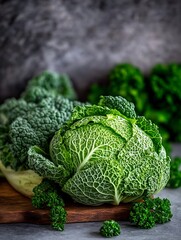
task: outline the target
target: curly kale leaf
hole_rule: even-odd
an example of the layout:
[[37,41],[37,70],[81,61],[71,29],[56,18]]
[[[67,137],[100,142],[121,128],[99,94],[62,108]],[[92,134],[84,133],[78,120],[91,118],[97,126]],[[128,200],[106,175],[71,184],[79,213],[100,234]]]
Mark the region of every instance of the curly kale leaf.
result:
[[9,134],[9,130],[8,126],[1,124],[0,125],[0,159],[5,167],[9,166],[10,165],[14,165],[14,162],[16,162],[14,157],[10,148],[9,141],[10,143]]
[[68,179],[69,179],[70,175],[69,173],[64,167],[53,162],[49,159],[50,157],[40,148],[36,146],[33,146],[29,148],[28,153],[28,166],[31,170],[32,169],[41,176],[45,178],[47,178],[54,181],[60,185],[61,186],[63,186]]
[[74,89],[70,79],[69,78],[66,74],[60,74],[60,75],[56,73],[46,71],[35,77],[29,81],[27,87],[22,95],[23,98],[27,101],[33,102],[37,102],[44,98],[49,96],[51,97],[62,96],[69,99],[75,99],[76,97],[76,93]]
[[17,119],[11,123],[10,127],[9,134],[11,142],[11,149],[16,159],[18,159],[17,163],[17,167],[25,163],[28,155],[27,154],[29,147],[36,145],[40,146],[44,151],[48,152],[49,143],[55,132],[64,124],[66,120],[68,120],[71,115],[72,111],[75,106],[79,104],[78,102],[74,102],[59,96],[55,98],[47,98],[41,101],[36,107],[20,117],[16,118]]
[[64,230],[64,226],[66,222],[66,218],[67,214],[66,210],[61,206],[60,206],[54,205],[56,206],[51,207],[50,212],[50,217],[52,224],[52,228],[59,231],[63,231]]
[[55,97],[54,94],[53,94],[47,90],[41,87],[37,86],[33,86],[33,87],[26,89],[27,90],[23,93],[22,97],[25,101],[34,103],[38,103],[42,101],[45,98],[51,97]]
[[129,218],[130,222],[135,224],[137,226],[141,228],[143,228],[148,229],[153,227],[157,224],[156,223],[153,213],[152,215],[152,209],[154,209],[154,203],[151,199],[147,199],[146,201],[139,203],[133,203],[133,204],[130,210],[130,214]]
[[137,122],[136,122],[139,127],[147,134],[149,135],[153,142],[155,147],[156,152],[159,153],[160,153],[160,152],[162,148],[162,138],[159,132],[158,128],[159,127],[150,121],[152,120],[148,120],[144,117],[142,116],[140,117],[141,116],[137,117]]
[[38,145],[48,152],[49,142],[51,138],[54,134],[61,126],[71,115],[73,108],[78,105],[82,105],[78,102],[69,100],[60,96],[56,97],[47,97],[43,99],[37,103],[29,103],[22,99],[9,99],[3,103],[0,107],[0,133],[1,131],[0,142],[1,143],[0,150],[1,158],[5,166],[9,165],[16,170],[20,167],[26,167],[27,152],[30,146]]
[[53,182],[52,181],[45,178],[44,178],[41,183],[33,188],[33,192],[34,194],[32,198],[32,205],[37,208],[51,207],[51,206],[58,205],[64,207],[64,202],[60,195],[58,186]]
[[33,110],[36,106],[36,104],[32,103],[28,103],[24,100],[23,99],[19,99],[11,98],[12,99],[7,99],[4,103],[0,105],[0,123],[4,125],[8,125],[12,123],[16,118],[27,114],[29,111]]

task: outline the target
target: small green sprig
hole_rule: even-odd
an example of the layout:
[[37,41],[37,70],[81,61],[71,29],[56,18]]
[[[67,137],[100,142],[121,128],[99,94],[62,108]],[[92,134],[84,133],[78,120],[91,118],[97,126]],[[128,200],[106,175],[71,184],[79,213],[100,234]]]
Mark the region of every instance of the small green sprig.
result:
[[67,213],[65,209],[61,206],[53,206],[52,208],[51,206],[50,213],[50,218],[52,223],[52,227],[56,230],[63,231],[64,229],[64,224],[66,223],[66,219]]
[[63,231],[64,229],[64,224],[66,223],[66,219],[67,213],[65,209],[64,208],[64,202],[59,193],[54,182],[53,184],[50,180],[44,179],[40,184],[33,189],[34,195],[32,198],[32,205],[37,208],[46,208],[46,207],[50,208],[50,216],[51,224],[52,228],[56,230]]
[[145,198],[144,201],[135,203],[134,202],[130,210],[130,222],[141,228],[149,229],[150,228],[154,227],[157,223],[162,224],[167,222],[171,220],[172,216],[171,209],[171,204],[169,200],[167,199],[161,199],[158,197],[154,199],[150,198]]
[[105,237],[112,237],[120,235],[121,231],[121,227],[120,227],[119,223],[113,220],[106,220],[108,221],[104,221],[100,229],[100,234]]

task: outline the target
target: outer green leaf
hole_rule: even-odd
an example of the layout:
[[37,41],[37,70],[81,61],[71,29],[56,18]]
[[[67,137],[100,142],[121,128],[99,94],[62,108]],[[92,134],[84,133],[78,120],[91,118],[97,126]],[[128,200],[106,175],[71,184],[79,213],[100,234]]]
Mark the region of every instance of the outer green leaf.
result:
[[53,180],[63,186],[66,181],[69,177],[69,175],[67,171],[60,165],[57,166],[52,162],[48,159],[48,157],[45,152],[41,151],[43,150],[36,146],[34,146],[30,148],[28,152],[28,165],[30,169],[32,169],[41,176],[44,177],[49,178],[47,179]]
[[72,178],[67,181],[62,190],[67,193],[76,201],[82,203],[86,205],[99,205],[103,203],[111,203],[117,205],[122,199],[123,183],[122,185],[123,174],[123,170],[118,162],[114,160],[111,161],[107,160],[102,160],[98,161],[94,160],[93,164],[89,164],[76,173]]
[[142,117],[138,117],[137,120],[136,124],[147,134],[148,134],[151,139],[152,139],[156,152],[159,153],[161,151],[162,147],[162,138],[159,132],[158,127],[158,126],[153,123],[149,120],[148,121],[145,117],[141,116]]
[[[124,194],[128,197],[125,201],[129,201],[134,199],[137,195],[137,198],[142,197],[146,190],[150,196],[155,193],[160,191],[166,184],[169,178],[170,170],[170,158],[166,156],[166,153],[163,146],[159,154],[155,150],[154,145],[152,141],[148,135],[144,133],[141,129],[134,125],[133,132],[133,137],[131,138],[120,152],[118,156],[120,163],[124,170],[125,176]],[[129,196],[131,197],[129,200]]]
[[[88,117],[81,121],[74,123],[71,128],[64,133],[63,131],[56,134],[52,140],[51,144],[50,153],[51,157],[55,163],[58,163],[62,165],[73,174],[80,170],[84,165],[91,161],[96,159],[98,162],[102,159],[116,159],[119,152],[125,144],[127,139],[131,136],[132,133],[130,125],[123,119],[118,116],[116,118],[110,119],[103,117]],[[122,132],[122,136],[117,126],[116,130],[115,121],[120,128],[126,130]],[[114,125],[114,131],[111,127],[111,124]]]

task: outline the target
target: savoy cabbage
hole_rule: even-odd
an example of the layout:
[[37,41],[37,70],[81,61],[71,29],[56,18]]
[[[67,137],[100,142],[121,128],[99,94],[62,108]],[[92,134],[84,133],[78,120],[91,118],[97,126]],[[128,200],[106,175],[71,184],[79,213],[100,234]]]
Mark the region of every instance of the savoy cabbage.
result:
[[134,109],[134,105],[130,103],[122,97],[102,97],[98,105],[76,106],[70,119],[56,133],[52,139],[50,145],[50,152],[48,156],[39,146],[31,146],[28,152],[28,166],[41,176],[52,180],[59,184],[63,191],[69,195],[77,202],[88,205],[99,205],[105,203],[109,203],[117,205],[121,202],[129,202],[143,197],[152,195],[163,189],[168,182],[170,170],[170,158],[168,157],[162,144],[162,139],[157,126],[145,118],[137,116]]

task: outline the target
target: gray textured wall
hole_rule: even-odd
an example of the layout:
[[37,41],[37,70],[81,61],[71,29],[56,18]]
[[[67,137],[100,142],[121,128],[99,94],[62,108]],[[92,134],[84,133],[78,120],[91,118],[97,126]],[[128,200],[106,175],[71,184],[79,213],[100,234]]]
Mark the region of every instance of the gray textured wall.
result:
[[46,69],[53,70],[59,72],[65,72],[69,74],[82,97],[91,81],[98,81],[104,78],[109,70],[115,63],[122,62],[130,62],[140,67],[143,71],[147,72],[155,63],[162,62],[181,62],[181,0],[62,0],[28,0],[24,1],[18,0],[6,1],[0,0],[0,101],[11,96],[18,96],[28,79]]

